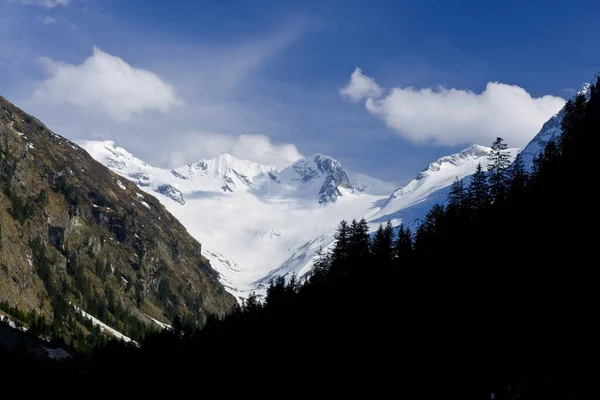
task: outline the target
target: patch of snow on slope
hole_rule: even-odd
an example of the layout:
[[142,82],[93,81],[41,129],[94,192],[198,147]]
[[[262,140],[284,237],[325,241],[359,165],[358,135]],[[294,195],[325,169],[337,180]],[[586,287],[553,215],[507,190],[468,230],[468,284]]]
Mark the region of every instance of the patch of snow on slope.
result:
[[25,327],[19,325],[13,321],[9,318],[3,315],[0,315],[0,322],[7,323],[11,328],[21,330],[22,332],[26,332],[28,329]]
[[163,329],[172,329],[172,326],[168,324],[166,324],[160,321],[153,318],[147,314],[145,315],[152,320],[155,324],[159,326]]
[[91,315],[87,313],[78,307],[74,305],[72,305],[78,313],[80,313],[84,317],[90,320],[94,326],[99,326],[102,331],[108,333],[113,336],[125,342],[131,342],[137,344],[137,343],[127,336],[110,327]]

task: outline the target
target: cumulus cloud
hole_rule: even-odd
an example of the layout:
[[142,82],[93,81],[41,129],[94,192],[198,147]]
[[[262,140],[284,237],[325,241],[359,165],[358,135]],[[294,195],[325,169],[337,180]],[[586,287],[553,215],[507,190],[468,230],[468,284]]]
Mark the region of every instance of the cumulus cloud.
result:
[[274,165],[279,168],[287,166],[302,157],[295,145],[287,143],[273,143],[266,135],[258,135],[244,134],[237,136],[218,133],[202,132],[197,132],[171,138],[170,142],[173,149],[168,155],[168,163],[174,167],[203,159],[212,158],[227,153],[241,159],[252,160],[263,164]]
[[373,95],[368,97],[365,104],[368,111],[384,120],[388,126],[404,137],[415,143],[426,143],[449,146],[475,143],[487,145],[499,136],[504,138],[511,147],[523,147],[537,133],[545,121],[560,110],[565,103],[564,99],[553,96],[533,97],[522,87],[495,82],[489,82],[482,93],[475,93],[469,90],[447,89],[442,87],[421,89],[396,87],[384,96]]
[[65,6],[69,4],[72,0],[8,0],[11,2],[23,5],[32,5],[41,6],[48,9],[53,8],[59,6]]
[[34,93],[34,99],[55,105],[60,104],[68,104],[89,109],[94,112],[103,112],[114,119],[120,121],[125,121],[144,111],[156,111],[167,113],[180,102],[173,87],[152,72],[134,67],[123,60],[102,51],[94,47],[93,54],[80,65],[73,65],[55,61],[47,58],[41,60],[47,71],[49,76]]
[[356,102],[368,97],[378,97],[383,94],[383,90],[375,81],[375,80],[363,74],[361,68],[356,68],[352,74],[349,82],[340,90],[340,94],[344,97]]

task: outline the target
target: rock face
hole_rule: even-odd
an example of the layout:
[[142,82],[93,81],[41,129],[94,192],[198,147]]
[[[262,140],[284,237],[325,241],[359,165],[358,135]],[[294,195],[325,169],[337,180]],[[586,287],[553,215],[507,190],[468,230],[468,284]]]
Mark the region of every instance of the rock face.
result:
[[[136,185],[111,171],[95,160],[83,149],[66,139],[53,133],[39,121],[0,97],[0,300],[27,311],[35,310],[51,320],[53,316],[53,303],[58,295],[85,309],[96,299],[115,303],[139,319],[152,324],[150,317],[169,322],[176,314],[191,315],[200,320],[211,314],[223,315],[234,306],[235,300],[218,282],[218,275],[201,254],[201,246],[171,214],[152,196],[140,190]],[[176,192],[165,186],[162,191],[178,198]]]
[[339,162],[329,157],[318,154],[312,157],[308,160],[302,160],[305,162],[298,162],[293,166],[299,174],[303,175],[305,179],[311,180],[319,176],[324,176],[324,181],[319,191],[319,203],[323,204],[335,202],[339,196],[342,196],[340,188],[351,190],[354,189],[346,173],[342,168]]
[[321,205],[328,205],[333,204],[343,195],[342,190],[352,193],[354,188],[347,174],[337,160],[322,154],[313,154],[315,155],[298,160],[291,165],[278,172],[273,172],[269,175],[269,179],[264,182],[261,189],[271,196],[297,197],[316,198]]

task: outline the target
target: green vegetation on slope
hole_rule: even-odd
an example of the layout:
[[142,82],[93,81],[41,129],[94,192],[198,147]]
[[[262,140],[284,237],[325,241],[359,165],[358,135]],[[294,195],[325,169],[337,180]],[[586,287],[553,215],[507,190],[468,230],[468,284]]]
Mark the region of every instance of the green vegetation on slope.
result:
[[204,324],[208,315],[223,315],[236,305],[234,298],[224,291],[207,261],[201,254],[201,248],[180,223],[166,211],[158,201],[96,162],[84,150],[49,130],[37,120],[0,98],[0,299],[4,310],[30,326],[39,325],[44,334],[63,340],[78,349],[89,351],[98,340],[95,334],[98,330],[75,312],[75,305],[117,330],[138,341],[159,327],[148,316],[165,321],[171,321],[178,314],[197,327]]

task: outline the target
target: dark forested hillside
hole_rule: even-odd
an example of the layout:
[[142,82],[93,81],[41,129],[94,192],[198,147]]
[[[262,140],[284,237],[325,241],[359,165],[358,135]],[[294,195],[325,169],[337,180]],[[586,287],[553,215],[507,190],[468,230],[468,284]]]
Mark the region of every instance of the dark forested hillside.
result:
[[[307,282],[274,280],[263,303],[251,296],[242,307],[223,320],[211,319],[204,329],[194,332],[176,319],[173,330],[148,338],[139,350],[112,344],[98,350],[86,365],[93,377],[108,370],[115,373],[143,374],[159,370],[162,377],[194,376],[233,382],[250,378],[262,390],[281,385],[292,391],[297,387],[308,388],[331,387],[339,394],[348,392],[373,397],[389,389],[395,398],[564,399],[583,398],[590,373],[587,364],[594,355],[597,300],[594,241],[595,198],[590,187],[594,180],[593,153],[600,128],[600,82],[591,88],[589,101],[582,95],[567,104],[561,141],[550,142],[536,160],[533,172],[527,171],[519,157],[510,166],[502,139],[495,140],[488,165],[480,167],[468,184],[458,180],[452,185],[447,204],[433,207],[416,232],[384,225],[371,237],[365,221],[340,222],[333,251],[322,254]],[[252,393],[254,387],[245,387],[246,393]]]

